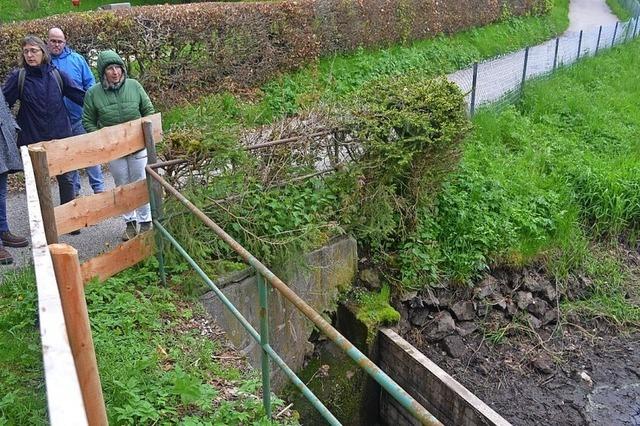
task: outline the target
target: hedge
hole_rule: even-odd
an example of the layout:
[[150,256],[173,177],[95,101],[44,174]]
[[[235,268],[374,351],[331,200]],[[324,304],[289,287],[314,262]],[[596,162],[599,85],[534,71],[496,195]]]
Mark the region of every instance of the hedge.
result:
[[127,61],[130,73],[141,81],[154,99],[163,103],[196,98],[202,94],[258,86],[279,73],[294,69],[321,56],[350,51],[359,47],[380,47],[432,37],[441,33],[450,33],[495,22],[503,16],[547,12],[548,0],[297,0],[293,1],[238,3],[203,3],[180,5],[146,6],[123,10],[87,12],[53,16],[36,20],[0,26],[0,76],[1,80],[15,66],[20,55],[20,41],[24,35],[31,33],[45,37],[50,26],[58,26],[64,30],[71,46],[94,63],[98,51],[114,47]]

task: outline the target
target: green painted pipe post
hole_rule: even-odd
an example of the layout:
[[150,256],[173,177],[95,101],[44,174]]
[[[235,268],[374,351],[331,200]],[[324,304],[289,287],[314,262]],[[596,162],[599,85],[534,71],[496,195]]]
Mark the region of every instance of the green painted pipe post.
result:
[[[158,260],[159,266],[159,271],[161,282],[166,287],[166,276],[164,264],[163,247],[163,239],[161,233],[155,233],[156,251],[156,256]],[[150,202],[152,214],[152,218],[154,222],[158,223],[160,219],[158,211],[156,198],[156,194],[154,190],[150,189],[149,192]],[[154,184],[152,177],[147,174],[147,182],[148,188],[152,188],[153,182]]]
[[269,327],[268,304],[268,287],[262,274],[256,271],[257,273],[257,281],[259,293],[260,305],[260,342],[262,350],[261,359],[261,363],[263,390],[263,403],[267,417],[270,418],[272,414],[271,409],[270,395],[271,391],[270,384],[270,362],[269,357],[265,348],[269,346]]
[[[161,190],[159,186],[150,175],[149,173],[146,173],[147,188],[149,193],[149,198],[152,216],[152,220],[159,223],[163,212],[162,199]],[[145,146],[147,153],[147,165],[157,163],[157,156],[153,134],[153,125],[150,119],[144,119],[142,124]],[[155,233],[156,251],[156,255],[159,265],[159,271],[162,284],[166,287],[166,276],[164,264],[163,249],[163,238],[159,233]]]

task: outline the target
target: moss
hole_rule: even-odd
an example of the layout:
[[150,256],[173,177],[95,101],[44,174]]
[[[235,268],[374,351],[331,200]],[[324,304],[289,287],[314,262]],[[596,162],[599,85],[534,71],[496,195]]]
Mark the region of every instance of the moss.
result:
[[[298,374],[301,379],[322,402],[326,407],[343,425],[377,424],[378,416],[379,387],[349,356],[331,342],[325,340],[318,343],[316,350],[317,355],[310,360],[305,368]],[[368,340],[370,335],[374,335],[358,320],[350,307],[339,304],[336,317],[336,327],[340,333],[366,355],[375,361],[374,351],[376,347],[375,340]],[[294,406],[301,416],[302,423],[306,425],[327,424],[292,384],[285,392],[294,402]]]
[[390,296],[390,287],[385,283],[379,293],[371,292],[365,292],[361,293],[356,296],[356,318],[364,323],[371,332],[377,330],[378,327],[384,325],[395,325],[400,319],[400,313],[389,304]]

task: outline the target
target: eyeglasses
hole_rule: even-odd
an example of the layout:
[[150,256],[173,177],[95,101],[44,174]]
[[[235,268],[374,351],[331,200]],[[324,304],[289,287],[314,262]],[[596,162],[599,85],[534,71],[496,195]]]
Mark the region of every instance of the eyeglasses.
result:
[[35,55],[43,51],[39,48],[26,48],[24,49],[23,50],[23,54],[26,55],[30,54]]
[[64,40],[56,40],[50,39],[47,41],[51,44],[64,44],[67,42]]

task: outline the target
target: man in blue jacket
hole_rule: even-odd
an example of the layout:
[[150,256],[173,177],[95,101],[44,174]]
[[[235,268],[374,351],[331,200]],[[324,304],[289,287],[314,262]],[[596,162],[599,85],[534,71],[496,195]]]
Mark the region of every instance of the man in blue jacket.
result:
[[[69,75],[76,84],[86,91],[95,84],[94,77],[84,57],[73,50],[66,45],[66,39],[62,29],[53,27],[49,30],[47,45],[52,57],[52,62],[58,69],[63,71]],[[70,120],[74,136],[86,133],[81,123],[82,113],[82,107],[66,98],[64,100],[66,109]],[[104,192],[104,180],[100,165],[87,167],[86,170],[88,176],[90,185],[94,193],[99,193]],[[80,191],[80,181],[79,174],[76,170],[73,177],[76,196]]]

